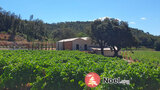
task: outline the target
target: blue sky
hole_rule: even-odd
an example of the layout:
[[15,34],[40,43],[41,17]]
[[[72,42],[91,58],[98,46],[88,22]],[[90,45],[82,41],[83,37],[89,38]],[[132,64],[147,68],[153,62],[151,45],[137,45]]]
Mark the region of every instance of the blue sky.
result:
[[94,20],[98,18],[104,17],[108,17],[117,18],[121,20],[126,21],[128,22],[130,27],[137,28],[143,30],[145,31],[143,32],[148,32],[154,35],[160,35],[160,0],[0,0],[0,7],[1,7],[7,11],[10,11],[21,15],[22,19],[29,19],[30,15],[33,14],[35,19],[38,18],[48,23],[64,22],[67,21],[85,21]]

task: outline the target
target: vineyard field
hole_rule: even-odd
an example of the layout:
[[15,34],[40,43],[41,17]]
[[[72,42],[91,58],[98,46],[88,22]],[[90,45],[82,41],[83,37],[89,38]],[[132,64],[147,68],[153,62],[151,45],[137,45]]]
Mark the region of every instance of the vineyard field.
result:
[[128,55],[132,57],[132,59],[137,60],[141,62],[146,63],[150,65],[151,64],[153,64],[158,67],[160,66],[160,52],[156,51],[133,51],[135,52],[130,55]]
[[[119,58],[107,57],[101,56],[103,55],[89,54],[84,52],[76,51],[55,51],[35,50],[0,50],[0,90],[3,89],[19,90],[24,88],[28,88],[31,90],[84,90],[82,89],[87,90],[87,86],[85,84],[84,79],[86,75],[90,72],[94,72],[101,76],[101,81],[99,86],[90,89],[94,90],[149,90],[159,90],[160,88],[160,69],[159,64],[160,56],[153,54],[156,55],[154,59],[152,58],[148,58],[150,56],[146,54],[148,57],[146,57],[145,55],[144,58],[141,58],[138,53],[140,52],[135,52],[135,57],[133,54],[132,56],[133,58],[137,58],[144,62],[136,62],[129,64],[125,61]],[[116,84],[109,84],[103,83],[103,77],[116,78],[120,77],[122,81],[123,80],[130,80],[130,85]],[[148,60],[151,62],[155,64],[152,64],[148,63]],[[146,58],[147,58],[147,60],[143,60]]]

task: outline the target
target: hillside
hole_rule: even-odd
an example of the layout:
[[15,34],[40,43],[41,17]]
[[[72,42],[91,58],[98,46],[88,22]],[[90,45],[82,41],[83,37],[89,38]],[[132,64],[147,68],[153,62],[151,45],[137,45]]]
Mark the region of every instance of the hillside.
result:
[[[42,20],[33,18],[33,15],[31,15],[29,20],[22,20],[20,16],[16,15],[15,14],[8,11],[6,11],[2,9],[0,9],[0,33],[6,33],[14,37],[15,35],[19,35],[20,36],[28,41],[36,41],[34,40],[43,41],[56,41],[61,39],[77,37],[88,36],[90,31],[92,22],[90,21],[83,21],[69,22],[51,23],[53,24],[44,23]],[[130,28],[133,34],[139,42],[139,45],[137,46],[144,46],[150,48],[154,48],[157,41],[160,40],[160,37],[149,34],[148,31],[146,34],[144,31],[133,28]]]

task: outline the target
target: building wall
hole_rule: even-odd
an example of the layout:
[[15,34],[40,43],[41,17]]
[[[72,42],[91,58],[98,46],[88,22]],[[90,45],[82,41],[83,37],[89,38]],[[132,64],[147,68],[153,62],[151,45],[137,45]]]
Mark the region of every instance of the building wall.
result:
[[76,46],[78,43],[79,47],[79,50],[83,51],[84,49],[85,51],[84,47],[85,43],[87,46],[87,50],[91,49],[88,47],[91,45],[91,41],[89,40],[77,39],[73,41],[72,44],[72,50],[76,50]]
[[[106,50],[104,50],[104,56],[114,56],[114,51]],[[101,50],[95,50],[95,53],[101,55]],[[117,53],[120,55],[120,52]]]
[[63,44],[64,50],[72,50],[72,41],[68,41],[70,42],[64,42]]
[[63,50],[63,42],[57,42],[56,45],[56,50]]

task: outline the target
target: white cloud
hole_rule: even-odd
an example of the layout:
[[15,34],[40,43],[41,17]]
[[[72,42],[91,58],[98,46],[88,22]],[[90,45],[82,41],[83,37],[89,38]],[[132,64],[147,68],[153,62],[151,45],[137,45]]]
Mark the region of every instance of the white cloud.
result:
[[137,24],[134,22],[130,22],[130,24]]
[[120,21],[122,20],[118,18],[117,18],[116,19]]
[[143,17],[139,19],[143,20],[147,20],[146,19],[145,17]]
[[97,19],[100,19],[98,20],[104,21],[105,18],[111,18],[109,17],[102,17]]
[[[103,21],[104,21],[105,18],[107,18],[111,19],[112,18],[107,16],[105,17],[101,17],[97,19]],[[114,18],[117,19],[118,21],[122,21],[118,18]],[[95,20],[97,20],[96,18]]]

